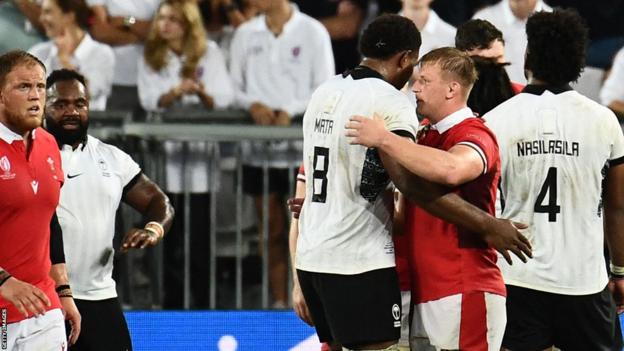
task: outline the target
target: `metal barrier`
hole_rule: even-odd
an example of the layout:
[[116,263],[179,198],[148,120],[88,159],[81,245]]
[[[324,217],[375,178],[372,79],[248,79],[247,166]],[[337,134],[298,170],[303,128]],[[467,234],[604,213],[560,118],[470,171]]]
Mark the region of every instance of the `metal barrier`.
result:
[[[242,151],[241,142],[258,141],[266,142],[279,140],[294,141],[302,140],[301,125],[285,127],[239,124],[243,121],[250,121],[246,114],[237,111],[221,112],[207,112],[201,111],[182,115],[170,114],[150,117],[146,122],[131,122],[130,118],[122,113],[90,113],[90,134],[104,139],[115,140],[120,147],[129,151],[142,166],[146,174],[164,188],[165,181],[163,144],[168,141],[177,141],[182,143],[182,179],[184,199],[184,292],[183,305],[186,310],[191,306],[190,279],[206,279],[206,277],[191,277],[190,248],[191,229],[190,194],[190,172],[186,157],[189,153],[189,145],[194,142],[203,141],[210,156],[206,161],[210,166],[208,172],[210,200],[210,227],[209,231],[210,249],[207,259],[210,268],[209,285],[209,306],[212,310],[217,307],[217,284],[216,273],[220,242],[217,238],[219,231],[217,197],[219,190],[218,178],[226,171],[233,172],[235,193],[229,195],[234,197],[235,206],[233,214],[231,209],[223,209],[235,217],[234,233],[235,237],[235,309],[243,309],[243,230]],[[264,196],[262,205],[263,211],[260,243],[262,250],[261,304],[251,308],[269,308],[268,243],[268,197]],[[156,309],[162,306],[163,249],[160,244],[151,254],[152,269],[150,282],[153,305]],[[256,155],[256,159],[261,161],[264,175],[263,194],[268,194],[268,172],[271,155]],[[290,190],[294,191],[295,175],[292,168],[300,163],[301,155],[290,160]],[[227,158],[230,162],[230,169],[223,171],[222,162]],[[126,146],[134,144],[135,151],[131,151]],[[224,150],[229,151],[229,155],[222,156]],[[132,224],[132,218],[125,221]]]

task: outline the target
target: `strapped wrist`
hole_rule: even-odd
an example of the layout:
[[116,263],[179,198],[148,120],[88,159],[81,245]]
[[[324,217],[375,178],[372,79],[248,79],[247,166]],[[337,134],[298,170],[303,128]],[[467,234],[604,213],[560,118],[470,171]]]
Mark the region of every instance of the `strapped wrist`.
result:
[[59,298],[64,298],[66,297],[73,298],[73,294],[71,290],[70,285],[66,284],[64,284],[56,287],[55,290],[56,291]]
[[624,279],[624,267],[615,265],[612,263],[610,263],[610,277],[613,279]]
[[159,223],[155,221],[151,221],[144,225],[144,230],[155,234],[158,240],[162,239],[164,236],[164,230],[163,226]]
[[0,286],[1,286],[12,277],[9,273],[4,270],[0,270]]

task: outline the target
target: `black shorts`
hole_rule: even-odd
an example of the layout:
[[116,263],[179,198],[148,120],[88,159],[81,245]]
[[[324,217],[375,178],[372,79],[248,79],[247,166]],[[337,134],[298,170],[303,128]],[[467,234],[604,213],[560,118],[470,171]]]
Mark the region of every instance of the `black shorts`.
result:
[[129,331],[121,307],[117,298],[103,300],[93,301],[74,299],[82,318],[81,327],[81,332],[75,345],[69,347],[69,351],[132,351],[132,346]]
[[[269,174],[268,187],[269,193],[277,193],[283,195],[287,195],[294,191],[294,189],[298,172],[298,168],[294,168],[290,169],[286,168],[268,168],[268,176]],[[263,195],[263,167],[243,166],[242,172],[243,184],[243,189],[244,193],[255,196]]]
[[502,346],[512,351],[529,351],[542,350],[553,345],[565,351],[620,351],[622,347],[622,337],[619,318],[616,312],[616,307],[610,293],[607,288],[596,294],[578,296],[549,293],[515,286],[507,285],[507,324]]
[[349,348],[376,343],[400,339],[401,323],[401,298],[396,270],[392,267],[353,275],[345,275],[322,273],[316,273],[297,270],[300,285],[305,299],[311,314],[320,342],[338,342],[343,346]]

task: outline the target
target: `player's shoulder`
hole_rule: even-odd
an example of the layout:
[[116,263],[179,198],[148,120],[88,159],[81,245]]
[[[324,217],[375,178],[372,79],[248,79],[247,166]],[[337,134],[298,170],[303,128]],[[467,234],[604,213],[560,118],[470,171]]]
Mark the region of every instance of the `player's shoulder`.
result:
[[507,100],[495,107],[484,115],[482,116],[482,120],[489,125],[496,122],[502,118],[513,118],[513,116],[518,115],[530,102],[535,96],[528,94],[524,93],[520,93],[511,97]]
[[116,146],[106,143],[95,137],[91,135],[88,135],[87,143],[87,147],[90,148],[108,160],[114,160],[130,158],[130,155],[125,152]]
[[51,134],[43,128],[39,127],[34,130],[33,131],[36,142],[37,143],[46,147],[55,148],[53,149],[59,150],[58,144],[56,140],[52,134]]
[[476,117],[468,118],[459,123],[450,129],[454,137],[461,139],[468,139],[472,138],[478,141],[486,142],[487,141],[497,144],[495,135],[491,129],[487,126],[482,118]]

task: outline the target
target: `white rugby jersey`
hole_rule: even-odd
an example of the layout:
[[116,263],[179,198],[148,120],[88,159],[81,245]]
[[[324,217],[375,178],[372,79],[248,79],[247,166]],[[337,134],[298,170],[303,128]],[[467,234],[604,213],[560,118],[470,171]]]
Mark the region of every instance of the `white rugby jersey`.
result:
[[115,283],[112,278],[113,260],[113,238],[115,230],[115,216],[122,197],[123,188],[142,171],[137,163],[127,154],[116,147],[102,142],[96,138],[88,136],[87,143],[81,145],[74,150],[68,145],[63,146],[61,154],[65,176],[65,182],[61,190],[60,202],[56,212],[63,231],[64,247],[68,274],[74,297],[78,299],[91,300],[100,300],[116,297]]
[[501,179],[502,217],[525,223],[530,226],[525,234],[532,244],[534,258],[525,264],[515,257],[513,266],[509,266],[503,259],[498,261],[507,284],[560,294],[575,295],[593,294],[602,291],[608,282],[603,254],[604,237],[601,192],[605,165],[621,163],[624,159],[624,138],[618,121],[610,110],[568,88],[546,90],[542,87],[528,85],[523,92],[497,107],[484,116],[488,127],[497,135],[502,162]]
[[389,130],[414,137],[416,133],[417,120],[414,108],[405,95],[383,80],[377,72],[360,65],[348,77],[336,76],[320,86],[313,95],[303,119],[305,179],[306,185],[306,197],[300,217],[300,233],[298,238],[295,265],[297,269],[314,272],[342,274],[357,274],[377,269],[393,267],[395,263],[393,242],[391,235],[391,215],[383,198],[389,179],[376,152],[363,146],[350,145],[344,127],[350,117],[354,115],[372,116],[376,112],[383,116]]

